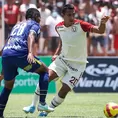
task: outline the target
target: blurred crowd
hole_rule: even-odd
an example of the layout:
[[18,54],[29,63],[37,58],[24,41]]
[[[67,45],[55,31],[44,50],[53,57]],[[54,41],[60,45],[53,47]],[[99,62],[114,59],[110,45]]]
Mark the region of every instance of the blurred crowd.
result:
[[[86,21],[95,25],[99,25],[101,17],[105,15],[110,16],[110,19],[106,25],[106,32],[103,34],[101,34],[87,33],[86,38],[87,42],[88,56],[118,56],[118,0],[36,0],[36,4],[34,4],[29,0],[5,0],[4,10],[5,16],[4,21],[5,19],[5,43],[13,26],[18,22],[25,20],[25,14],[27,9],[30,8],[36,8],[40,11],[41,17],[41,23],[40,21],[41,28],[41,32],[39,41],[35,43],[34,50],[35,55],[53,55],[58,45],[59,37],[56,31],[55,30],[55,25],[59,22],[63,20],[62,16],[61,15],[61,8],[62,8],[64,4],[70,3],[74,4],[75,8],[75,18],[78,19]],[[0,14],[2,14],[2,8],[0,8]],[[78,39],[79,41],[79,36]]]

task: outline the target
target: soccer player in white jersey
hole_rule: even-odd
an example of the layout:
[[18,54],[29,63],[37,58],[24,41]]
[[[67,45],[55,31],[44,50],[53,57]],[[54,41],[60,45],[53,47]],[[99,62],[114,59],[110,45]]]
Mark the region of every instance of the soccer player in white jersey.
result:
[[[83,73],[85,69],[87,61],[87,47],[86,36],[86,32],[92,32],[101,34],[104,33],[106,26],[106,22],[108,21],[109,17],[110,16],[105,16],[101,19],[100,24],[99,26],[95,26],[89,23],[79,20],[75,19],[74,16],[75,12],[74,7],[72,4],[68,4],[63,7],[62,12],[63,17],[64,21],[57,24],[55,28],[61,39],[57,49],[53,57],[52,56],[53,61],[49,67],[49,81],[51,81],[58,77],[63,77],[61,81],[62,81],[62,86],[58,93],[53,99],[50,104],[50,107],[54,108],[60,105],[64,100],[69,91],[70,91],[75,87]],[[47,114],[46,112],[42,112],[38,115],[41,116],[46,116]],[[29,107],[25,107],[24,111],[27,109],[25,108],[29,109]],[[36,91],[37,93],[39,90],[39,88],[37,88]],[[36,95],[35,93],[35,97],[36,99]]]

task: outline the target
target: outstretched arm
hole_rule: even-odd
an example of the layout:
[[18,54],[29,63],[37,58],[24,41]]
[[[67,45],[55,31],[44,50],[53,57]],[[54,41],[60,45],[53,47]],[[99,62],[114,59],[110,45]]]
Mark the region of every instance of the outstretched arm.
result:
[[104,16],[101,20],[101,21],[99,26],[95,26],[92,28],[92,32],[102,34],[105,32],[106,27],[106,23],[110,17],[108,16]]
[[[59,43],[54,55],[53,54],[52,61],[54,61],[60,53],[61,51],[62,45],[62,41],[60,37]],[[56,28],[55,26],[55,29],[59,36],[60,36]]]
[[62,42],[60,38],[58,46],[54,55],[59,55],[61,51],[62,46]]
[[60,54],[62,46],[62,42],[60,38],[58,46],[54,55],[52,58],[53,62],[59,54]]

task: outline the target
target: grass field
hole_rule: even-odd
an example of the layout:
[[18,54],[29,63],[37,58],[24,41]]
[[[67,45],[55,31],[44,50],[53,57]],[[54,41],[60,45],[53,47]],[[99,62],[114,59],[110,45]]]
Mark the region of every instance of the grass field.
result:
[[[100,93],[81,93],[77,94],[73,93],[69,93],[64,103],[57,108],[56,108],[54,112],[49,114],[48,118],[105,118],[104,113],[103,115],[103,111],[104,105],[108,102],[113,101],[117,103],[118,103],[118,94],[110,93],[112,94]],[[29,105],[31,102],[33,95],[34,94],[11,94],[9,99],[4,115],[5,113],[5,118],[25,118],[37,118],[37,115],[40,114],[36,111],[34,114],[28,114],[26,115],[22,110],[23,107]],[[52,98],[53,98],[54,94],[48,94],[47,99],[48,104]]]

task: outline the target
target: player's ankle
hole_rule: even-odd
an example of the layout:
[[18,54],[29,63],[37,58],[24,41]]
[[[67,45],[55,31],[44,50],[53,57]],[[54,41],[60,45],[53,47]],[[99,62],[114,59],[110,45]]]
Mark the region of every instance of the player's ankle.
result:
[[40,104],[44,106],[45,104],[46,106],[46,102],[40,102]]

